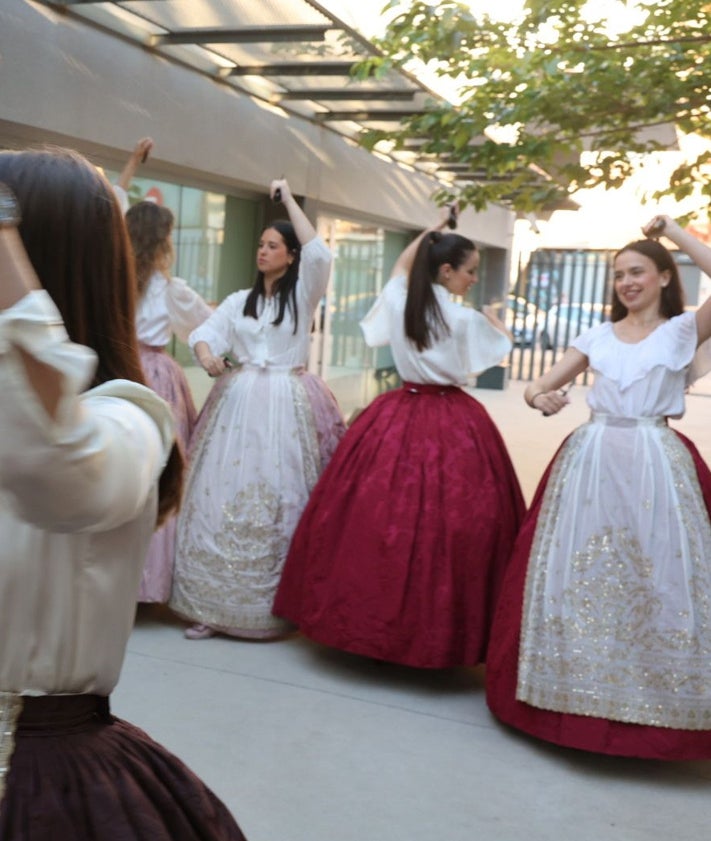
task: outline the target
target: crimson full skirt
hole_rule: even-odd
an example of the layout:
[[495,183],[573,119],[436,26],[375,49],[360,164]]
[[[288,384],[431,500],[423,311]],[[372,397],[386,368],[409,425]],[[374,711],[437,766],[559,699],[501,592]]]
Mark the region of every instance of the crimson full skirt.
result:
[[110,715],[107,698],[93,695],[25,697],[14,737],[15,742],[0,810],[0,838],[4,841],[245,841],[245,837],[226,807],[207,786],[178,759],[135,726]]
[[[505,577],[492,628],[492,639],[487,659],[486,682],[487,703],[494,715],[504,723],[537,738],[562,746],[598,753],[649,759],[674,760],[711,759],[711,730],[697,729],[693,730],[633,723],[599,717],[542,709],[517,700],[518,665],[524,598],[529,560],[546,489],[558,457],[566,446],[565,441],[543,476],[523,524]],[[680,433],[674,432],[691,455],[705,506],[711,516],[711,473],[693,443]]]
[[379,397],[356,418],[314,489],[293,538],[274,605],[274,613],[293,622],[308,638],[352,653],[416,667],[437,668],[477,664],[485,659],[493,608],[524,509],[520,487],[503,440],[483,406],[459,387],[406,384]]

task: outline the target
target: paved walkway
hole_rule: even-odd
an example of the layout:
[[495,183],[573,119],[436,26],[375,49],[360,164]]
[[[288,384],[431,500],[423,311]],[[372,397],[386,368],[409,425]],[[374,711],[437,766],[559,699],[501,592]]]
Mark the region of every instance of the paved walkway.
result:
[[[489,714],[484,701],[482,668],[429,672],[376,663],[321,647],[296,636],[282,642],[258,643],[216,638],[205,641],[186,641],[180,626],[163,608],[141,608],[122,677],[113,701],[114,711],[142,726],[191,765],[234,811],[250,841],[569,841],[697,841],[708,832],[711,762],[665,763],[593,756],[540,743],[503,728]],[[528,499],[561,438],[587,416],[584,387],[571,390],[572,405],[557,417],[545,418],[522,404],[523,384],[514,382],[504,391],[476,391],[505,437]],[[700,389],[689,398],[687,417],[678,424],[711,462],[711,398]]]

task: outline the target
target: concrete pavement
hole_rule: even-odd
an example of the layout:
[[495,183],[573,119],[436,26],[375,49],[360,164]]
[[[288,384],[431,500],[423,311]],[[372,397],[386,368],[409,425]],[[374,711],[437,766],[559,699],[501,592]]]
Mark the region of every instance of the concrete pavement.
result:
[[[503,728],[488,714],[483,693],[484,668],[427,672],[374,662],[325,648],[296,636],[280,642],[246,642],[217,637],[206,641],[185,641],[180,624],[163,608],[141,607],[121,680],[113,700],[114,712],[137,723],[181,757],[211,785],[233,811],[250,841],[558,841],[696,841],[708,831],[711,761],[672,764],[601,757],[547,746]],[[584,386],[571,390],[572,405],[557,417],[545,418],[523,405],[523,384],[514,381],[503,391],[475,391],[503,432],[528,500],[561,438],[587,416]],[[700,387],[689,397],[687,417],[677,424],[711,462],[711,399]]]

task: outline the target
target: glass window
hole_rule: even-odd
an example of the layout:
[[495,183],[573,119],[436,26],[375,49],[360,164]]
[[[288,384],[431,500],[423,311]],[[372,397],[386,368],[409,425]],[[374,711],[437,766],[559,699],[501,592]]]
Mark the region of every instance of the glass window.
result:
[[399,384],[389,347],[369,348],[364,342],[359,322],[368,312],[382,288],[397,257],[409,240],[408,235],[388,232],[378,227],[337,219],[325,221],[334,255],[333,275],[325,304],[323,363],[323,375],[336,397],[346,417],[365,406],[378,394]]
[[[184,280],[210,303],[218,303],[218,280],[221,268],[222,247],[224,239],[226,196],[168,182],[138,177],[133,179],[128,192],[130,205],[146,200],[153,201],[170,209],[175,215],[173,238],[176,256],[173,273]],[[106,175],[112,183],[118,178],[118,174],[107,170]]]

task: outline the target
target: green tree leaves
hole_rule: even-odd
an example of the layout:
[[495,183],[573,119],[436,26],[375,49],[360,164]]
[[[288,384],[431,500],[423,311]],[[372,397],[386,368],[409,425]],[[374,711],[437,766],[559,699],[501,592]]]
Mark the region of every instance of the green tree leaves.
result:
[[[662,149],[659,128],[673,124],[684,132],[711,137],[711,2],[707,0],[618,0],[614,16],[599,13],[610,5],[580,0],[527,0],[519,17],[509,22],[472,12],[468,5],[450,0],[432,4],[419,1],[392,0],[387,7],[399,11],[378,45],[384,57],[370,60],[357,70],[364,77],[378,72],[379,67],[424,65],[440,79],[451,83],[454,104],[433,102],[427,113],[406,119],[395,132],[367,132],[362,141],[372,147],[384,139],[403,149],[406,139],[421,138],[420,157],[465,164],[473,180],[461,181],[456,189],[443,188],[439,197],[445,201],[455,195],[479,208],[502,200],[523,211],[536,211],[542,204],[551,206],[576,189],[601,185],[615,188],[626,180],[641,154]],[[667,189],[656,194],[683,197],[696,190],[711,198],[711,173],[704,158],[677,168]],[[583,150],[595,153],[580,163]]]

